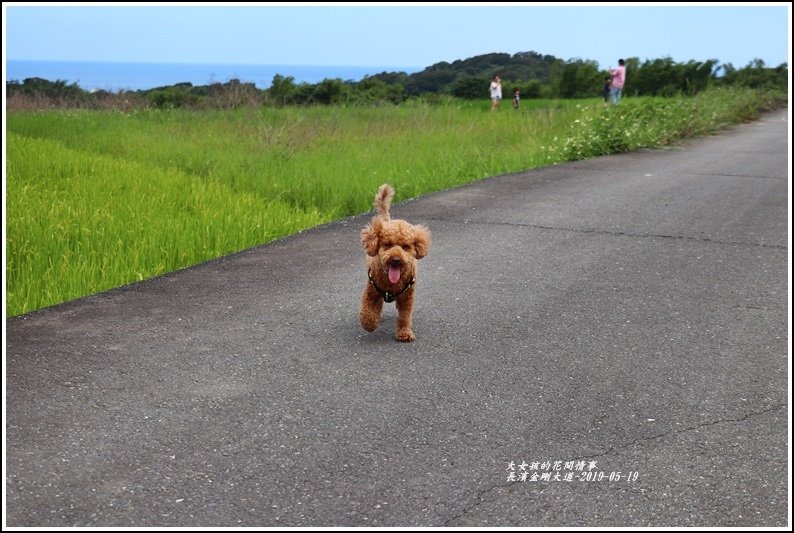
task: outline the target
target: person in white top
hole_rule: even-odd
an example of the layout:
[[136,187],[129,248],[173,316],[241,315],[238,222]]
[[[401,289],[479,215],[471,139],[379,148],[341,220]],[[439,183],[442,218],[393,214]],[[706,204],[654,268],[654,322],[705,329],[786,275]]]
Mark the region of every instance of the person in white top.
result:
[[498,75],[495,75],[490,85],[490,95],[492,103],[492,110],[496,110],[498,108],[501,101],[502,97],[501,81]]

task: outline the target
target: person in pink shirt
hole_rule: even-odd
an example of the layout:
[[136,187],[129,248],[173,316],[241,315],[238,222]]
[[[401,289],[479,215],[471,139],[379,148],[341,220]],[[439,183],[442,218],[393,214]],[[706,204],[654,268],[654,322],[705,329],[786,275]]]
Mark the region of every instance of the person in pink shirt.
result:
[[617,104],[620,100],[626,77],[626,68],[624,59],[619,59],[618,63],[618,67],[614,69],[610,69],[610,74],[612,78],[610,92],[611,90],[611,99],[613,104]]

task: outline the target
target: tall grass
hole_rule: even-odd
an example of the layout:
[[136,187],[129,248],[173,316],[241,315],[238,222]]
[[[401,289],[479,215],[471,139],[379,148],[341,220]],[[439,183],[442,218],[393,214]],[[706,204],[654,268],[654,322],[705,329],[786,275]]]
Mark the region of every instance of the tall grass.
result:
[[[7,114],[7,314],[12,316],[166,272],[271,240],[326,221],[370,210],[373,192],[385,181],[395,186],[400,200],[490,176],[643,145],[703,132],[742,118],[769,103],[753,91],[717,91],[698,100],[670,99],[626,99],[617,108],[605,108],[595,100],[574,102],[533,102],[517,112],[507,107],[492,114],[485,105],[459,103],[443,106],[265,108],[228,111],[75,111],[15,112]],[[647,144],[615,142],[615,128],[604,128],[604,119],[629,124],[618,112],[633,117],[630,136],[649,138]]]
[[176,169],[166,170],[148,167],[137,162],[81,152],[50,140],[29,138],[8,133],[8,156],[7,309],[10,316],[163,273],[239,250],[328,220],[315,209],[301,210],[276,199],[260,198],[248,193],[232,191],[220,181],[198,179]]
[[246,109],[230,111],[151,110],[126,114],[85,111],[10,114],[8,130],[25,136],[56,141],[70,148],[164,170],[178,170],[199,179],[220,181],[234,191],[249,192],[263,198],[279,198],[302,208],[314,207],[335,216],[368,210],[372,187],[390,179],[404,198],[504,171],[541,164],[536,144],[549,136],[562,135],[575,105],[551,104],[537,111],[518,114],[507,108],[494,115],[476,106],[435,107],[415,106],[364,108],[327,107]]

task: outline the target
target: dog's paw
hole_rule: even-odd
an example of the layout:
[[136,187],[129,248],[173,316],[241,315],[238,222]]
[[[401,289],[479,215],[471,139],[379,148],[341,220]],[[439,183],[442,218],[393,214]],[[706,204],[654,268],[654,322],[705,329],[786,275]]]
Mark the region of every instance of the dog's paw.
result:
[[404,330],[399,330],[396,335],[396,340],[403,342],[413,342],[416,338],[413,332],[409,328]]
[[362,313],[360,317],[360,322],[363,329],[368,332],[372,332],[378,328],[380,324],[380,317]]

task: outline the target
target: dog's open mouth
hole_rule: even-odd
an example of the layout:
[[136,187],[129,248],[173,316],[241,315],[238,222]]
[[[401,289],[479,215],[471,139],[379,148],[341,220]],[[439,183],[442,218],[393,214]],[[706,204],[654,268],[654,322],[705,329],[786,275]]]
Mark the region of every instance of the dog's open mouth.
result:
[[393,261],[389,263],[388,270],[388,277],[390,282],[394,283],[398,282],[401,276],[401,265],[399,261]]

